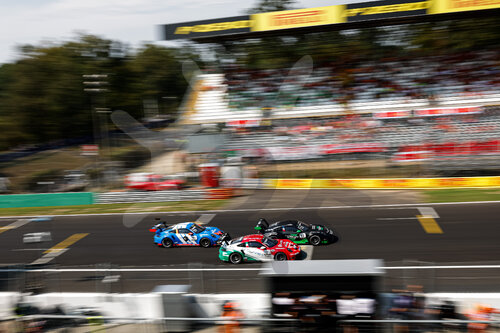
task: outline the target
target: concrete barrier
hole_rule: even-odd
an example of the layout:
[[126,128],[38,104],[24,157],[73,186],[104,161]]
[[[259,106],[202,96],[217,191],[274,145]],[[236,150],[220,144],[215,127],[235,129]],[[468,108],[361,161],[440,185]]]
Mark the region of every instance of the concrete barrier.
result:
[[37,194],[24,194],[4,195],[0,195],[0,208],[36,207],[57,206],[84,205],[94,204],[94,200],[93,193],[89,192],[80,192],[76,193],[59,193]]

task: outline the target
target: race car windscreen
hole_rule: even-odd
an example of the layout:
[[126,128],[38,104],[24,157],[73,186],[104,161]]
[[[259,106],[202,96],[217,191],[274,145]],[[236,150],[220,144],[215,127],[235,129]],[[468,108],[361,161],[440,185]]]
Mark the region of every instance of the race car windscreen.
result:
[[195,224],[193,224],[190,228],[190,230],[194,233],[199,233],[204,231],[205,229],[205,228],[199,225]]
[[262,243],[267,247],[275,247],[273,246],[277,245],[277,241],[274,240],[266,237],[265,237],[262,239]]
[[298,221],[297,225],[299,229],[303,231],[307,231],[311,229],[311,226],[303,222],[299,221]]
[[235,239],[233,239],[230,241],[228,242],[231,244],[236,244],[242,241],[243,237],[239,237]]

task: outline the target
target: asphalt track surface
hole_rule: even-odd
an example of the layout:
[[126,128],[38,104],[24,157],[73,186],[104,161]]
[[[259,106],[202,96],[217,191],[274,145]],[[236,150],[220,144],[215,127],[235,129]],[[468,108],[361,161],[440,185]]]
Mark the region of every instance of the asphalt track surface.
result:
[[[125,271],[48,273],[32,274],[23,280],[17,275],[3,276],[3,288],[18,288],[28,280],[38,281],[43,277],[44,284],[51,291],[91,291],[146,292],[161,284],[192,284],[194,292],[263,292],[266,287],[257,270],[261,264],[244,264],[237,266],[220,262],[218,258],[218,248],[189,247],[165,249],[153,244],[152,235],[148,230],[156,217],[161,217],[172,223],[197,220],[201,214],[215,214],[208,224],[221,228],[233,237],[253,233],[256,221],[262,217],[270,221],[294,219],[331,226],[342,238],[337,244],[314,247],[310,260],[375,258],[384,260],[385,266],[434,265],[491,265],[500,263],[499,219],[500,203],[430,205],[342,207],[307,208],[315,202],[308,202],[306,206],[289,209],[259,209],[245,208],[240,210],[197,213],[180,213],[55,217],[50,221],[31,221],[23,224],[22,219],[0,218],[0,262],[4,265],[31,264],[47,255],[44,251],[76,234],[83,234],[80,239],[65,244],[66,250],[53,258],[43,267],[66,268],[156,268],[218,268],[244,268],[249,270],[232,272],[226,271],[199,271],[137,272]],[[422,284],[429,291],[466,291],[499,292],[500,269],[397,269],[388,271],[383,288],[402,287],[407,284]],[[44,243],[24,244],[22,240],[24,233],[51,231],[52,241]],[[436,213],[434,220],[443,233],[427,233],[417,216]]]

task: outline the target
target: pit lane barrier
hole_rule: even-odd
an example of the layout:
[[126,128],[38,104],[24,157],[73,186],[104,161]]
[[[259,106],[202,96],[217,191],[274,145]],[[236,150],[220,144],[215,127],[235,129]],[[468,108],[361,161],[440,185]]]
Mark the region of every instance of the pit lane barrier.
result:
[[356,179],[261,179],[261,188],[268,189],[424,189],[447,188],[495,188],[500,187],[500,176],[489,176],[487,177],[472,177],[438,178],[390,178],[380,179],[376,178]]
[[[262,327],[272,324],[282,324],[281,328],[288,327],[290,331],[295,331],[301,323],[300,318],[282,318],[266,317],[269,313],[272,298],[267,294],[245,294],[198,295],[188,294],[182,297],[194,298],[196,303],[206,309],[212,309],[208,312],[201,311],[205,316],[186,317],[176,316],[165,316],[161,303],[161,295],[153,293],[145,294],[110,294],[96,293],[88,294],[63,293],[55,295],[23,295],[19,294],[2,295],[9,301],[3,306],[10,306],[12,310],[16,305],[15,300],[22,296],[24,301],[35,306],[49,307],[58,306],[68,309],[89,308],[103,315],[45,314],[35,314],[18,316],[6,315],[0,320],[0,324],[14,324],[9,327],[1,325],[0,327],[5,328],[20,327],[15,323],[24,323],[28,328],[30,322],[38,322],[46,320],[57,320],[66,321],[60,327],[68,325],[72,327],[93,327],[97,329],[96,325],[103,329],[122,329],[135,327],[140,330],[148,325],[148,332],[166,332],[165,328],[173,322],[184,323],[184,325],[199,324],[214,326],[237,322],[242,325]],[[372,319],[355,318],[351,319],[341,318],[337,321],[338,325],[356,326],[361,325],[365,328],[385,327],[384,332],[396,332],[401,325],[417,328],[431,324],[434,332],[446,331],[473,323],[479,323],[488,324],[491,329],[499,329],[500,321],[496,316],[479,320],[453,319],[440,320],[436,319]],[[222,304],[229,299],[238,303],[243,318],[235,318],[221,317],[219,312]],[[450,294],[438,295],[425,294],[427,306],[438,305],[443,298],[449,300]],[[459,302],[457,310],[462,311],[474,305],[465,299],[456,298],[467,294],[455,294],[452,299]],[[261,300],[250,309],[245,302],[250,297],[254,300]],[[488,297],[480,301],[492,301]],[[253,310],[250,314],[246,310]]]

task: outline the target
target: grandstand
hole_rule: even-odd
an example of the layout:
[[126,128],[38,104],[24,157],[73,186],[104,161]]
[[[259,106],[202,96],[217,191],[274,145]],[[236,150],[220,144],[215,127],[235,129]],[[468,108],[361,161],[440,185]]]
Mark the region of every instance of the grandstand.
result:
[[[231,134],[230,139],[221,149],[256,162],[269,162],[377,159],[396,165],[425,163],[429,170],[482,169],[500,170],[500,115],[498,106],[500,102],[500,53],[495,32],[497,9],[488,7],[460,9],[465,4],[456,2],[450,7],[438,1],[420,7],[405,2],[387,7],[384,1],[289,11],[165,26],[165,39],[191,38],[195,41],[224,44],[233,55],[227,53],[217,66],[209,68],[199,77],[187,109],[185,122],[192,124],[219,124],[219,128]],[[252,56],[241,46],[247,38],[260,38],[260,53]],[[294,17],[326,14],[304,23]],[[223,30],[230,21],[240,28]],[[219,27],[223,31],[211,31],[209,27]],[[292,55],[285,54],[280,48],[288,50]],[[285,16],[291,20],[280,20]]]

